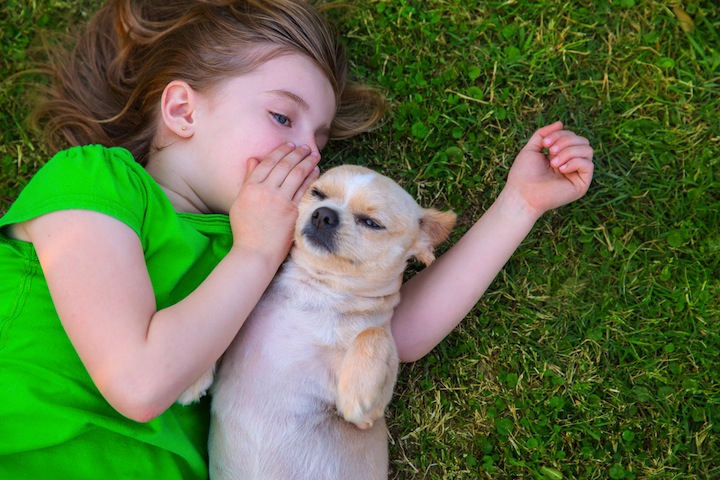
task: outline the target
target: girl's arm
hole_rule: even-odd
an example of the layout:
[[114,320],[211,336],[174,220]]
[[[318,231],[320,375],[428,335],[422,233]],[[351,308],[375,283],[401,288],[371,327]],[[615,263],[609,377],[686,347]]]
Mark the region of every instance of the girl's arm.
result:
[[230,251],[198,288],[182,301],[158,312],[139,237],[128,226],[113,218],[91,211],[73,210],[50,213],[19,225],[17,230],[34,244],[62,325],[97,387],[110,404],[124,415],[138,421],[149,421],[166,409],[222,355],[257,302],[289,250],[297,212],[296,203],[317,175],[317,156],[296,150],[279,159],[280,153],[259,163],[248,176],[231,210],[234,244]]
[[[532,228],[537,219],[546,211],[576,200],[585,194],[593,176],[593,151],[586,139],[562,128],[562,124],[558,122],[536,131],[516,159],[509,173],[507,184],[495,202],[459,242],[432,264],[403,285],[401,300],[392,319],[392,330],[402,361],[415,361],[429,352],[468,314],[504,265]],[[548,155],[542,152],[548,148]]]

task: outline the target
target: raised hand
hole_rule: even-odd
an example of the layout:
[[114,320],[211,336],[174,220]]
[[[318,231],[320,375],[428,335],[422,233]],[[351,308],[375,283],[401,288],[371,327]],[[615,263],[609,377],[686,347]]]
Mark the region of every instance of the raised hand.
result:
[[587,139],[567,130],[563,130],[562,122],[555,122],[536,131],[516,158],[509,173],[506,189],[515,190],[525,202],[527,207],[538,216],[549,210],[577,200],[587,192],[593,175],[594,165],[592,161],[594,152]]
[[297,215],[297,205],[309,186],[320,175],[317,166],[320,159],[319,153],[311,151],[309,147],[286,144],[280,146],[262,160],[251,159],[248,174],[230,210],[230,217],[234,238],[234,244],[265,254],[276,260],[278,264],[284,259],[290,248]]

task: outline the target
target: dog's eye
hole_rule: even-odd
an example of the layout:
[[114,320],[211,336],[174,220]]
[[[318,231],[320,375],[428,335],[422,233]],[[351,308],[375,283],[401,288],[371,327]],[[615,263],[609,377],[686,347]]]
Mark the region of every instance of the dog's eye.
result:
[[381,230],[386,228],[378,223],[376,221],[369,217],[361,215],[357,215],[356,218],[356,222],[362,226],[376,230]]
[[327,197],[323,192],[316,188],[313,188],[311,191],[312,196],[320,200],[323,200],[327,198]]

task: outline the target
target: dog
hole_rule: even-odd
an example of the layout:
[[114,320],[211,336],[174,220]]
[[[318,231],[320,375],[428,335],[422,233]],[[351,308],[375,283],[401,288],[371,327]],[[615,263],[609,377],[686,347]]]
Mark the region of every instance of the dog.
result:
[[[434,260],[434,248],[446,239],[456,219],[454,212],[421,208],[406,191],[389,178],[364,167],[345,165],[330,169],[311,185],[300,203],[293,244],[290,255],[224,355],[213,385],[209,446],[211,479],[267,480],[335,480],[388,479],[388,433],[383,413],[392,396],[398,369],[398,356],[389,323],[398,301],[404,272],[412,257],[427,265]],[[212,378],[210,371],[199,387],[184,396],[185,403],[207,387]]]

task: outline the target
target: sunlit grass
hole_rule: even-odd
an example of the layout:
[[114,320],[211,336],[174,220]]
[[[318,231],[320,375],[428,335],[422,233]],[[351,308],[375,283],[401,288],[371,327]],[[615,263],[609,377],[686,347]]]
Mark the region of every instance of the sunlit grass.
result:
[[[489,478],[714,478],[720,476],[720,177],[720,8],[710,1],[671,3],[655,1],[387,1],[371,0],[332,14],[346,36],[358,75],[384,89],[393,103],[391,112],[381,129],[355,140],[333,144],[325,155],[328,163],[364,163],[397,179],[424,204],[455,209],[461,216],[456,238],[490,205],[502,186],[515,154],[536,127],[558,119],[590,140],[596,150],[596,176],[588,196],[543,218],[465,322],[424,360],[404,366],[390,414],[392,472],[393,478],[464,479]],[[23,82],[8,76],[26,67],[26,50],[35,41],[38,23],[62,29],[91,11],[93,2],[57,1],[52,11],[38,2],[12,0],[0,8],[2,39],[1,82],[0,210],[4,210],[46,155],[38,140],[24,130]]]

